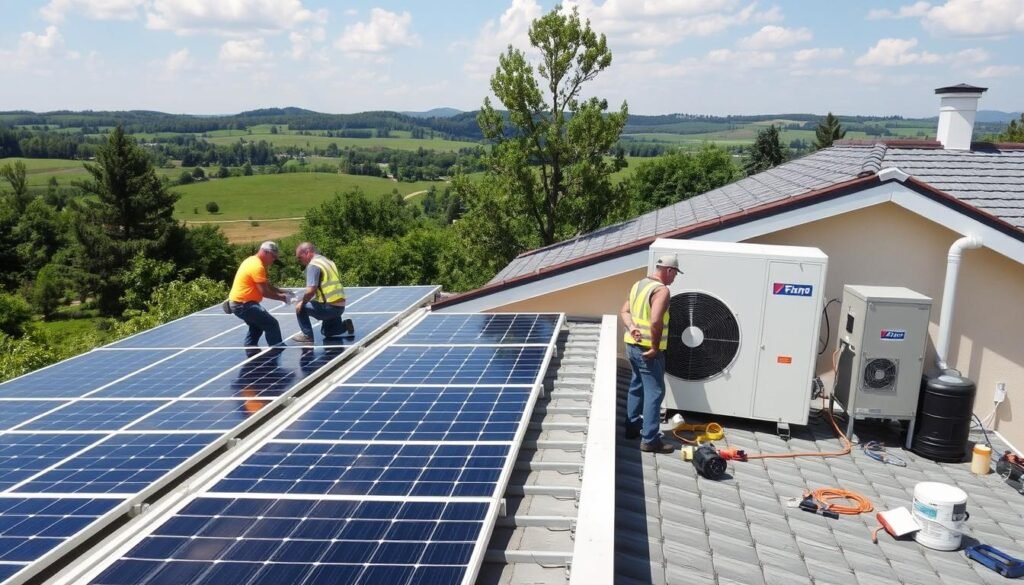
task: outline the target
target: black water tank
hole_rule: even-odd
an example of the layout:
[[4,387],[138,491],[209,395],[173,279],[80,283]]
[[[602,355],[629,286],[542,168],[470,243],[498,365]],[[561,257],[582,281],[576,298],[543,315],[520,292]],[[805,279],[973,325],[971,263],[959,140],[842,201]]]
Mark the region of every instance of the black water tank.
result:
[[976,382],[958,375],[946,373],[936,376],[923,376],[914,435],[911,449],[914,453],[938,462],[963,462],[966,458],[976,387]]

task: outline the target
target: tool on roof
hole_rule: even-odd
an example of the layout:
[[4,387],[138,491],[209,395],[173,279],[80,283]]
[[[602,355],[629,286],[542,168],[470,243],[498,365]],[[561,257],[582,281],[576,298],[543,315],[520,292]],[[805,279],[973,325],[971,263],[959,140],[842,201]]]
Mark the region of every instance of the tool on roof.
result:
[[879,522],[879,526],[872,531],[872,542],[877,544],[877,536],[880,531],[884,530],[894,538],[900,538],[913,533],[921,529],[920,525],[914,518],[911,512],[905,507],[899,507],[891,510],[877,512],[876,518]]
[[[724,437],[724,430],[722,426],[714,421],[706,424],[696,424],[682,423],[678,424],[673,428],[672,433],[677,439],[684,443],[699,445],[703,443],[720,440]],[[689,438],[680,434],[685,432],[694,432],[698,433],[695,437]]]
[[996,471],[1008,484],[1017,489],[1019,493],[1024,494],[1024,481],[1021,480],[1024,475],[1024,457],[1017,456],[1007,449],[997,462]]
[[706,443],[694,449],[692,456],[692,462],[695,468],[700,475],[708,479],[717,479],[725,474],[727,467],[726,460],[720,455],[718,450],[710,443]]
[[[855,515],[873,511],[873,505],[869,499],[859,493],[838,488],[825,487],[806,492],[798,507],[812,513],[817,513],[830,518],[836,518],[840,515]],[[839,500],[845,500],[855,503],[852,505],[843,505],[835,502]]]
[[999,550],[989,545],[981,544],[967,547],[964,554],[969,558],[977,562],[1007,578],[1015,578],[1024,576],[1024,561],[1014,558]]

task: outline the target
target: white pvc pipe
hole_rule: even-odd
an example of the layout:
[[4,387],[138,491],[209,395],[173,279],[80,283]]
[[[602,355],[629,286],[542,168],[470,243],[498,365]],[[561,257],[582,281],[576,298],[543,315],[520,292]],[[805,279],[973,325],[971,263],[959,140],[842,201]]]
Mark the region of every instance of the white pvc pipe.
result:
[[948,370],[948,351],[951,334],[951,324],[955,301],[957,279],[963,250],[980,248],[983,243],[981,237],[973,235],[969,235],[956,240],[949,249],[939,324],[938,340],[936,344],[936,364],[941,373]]

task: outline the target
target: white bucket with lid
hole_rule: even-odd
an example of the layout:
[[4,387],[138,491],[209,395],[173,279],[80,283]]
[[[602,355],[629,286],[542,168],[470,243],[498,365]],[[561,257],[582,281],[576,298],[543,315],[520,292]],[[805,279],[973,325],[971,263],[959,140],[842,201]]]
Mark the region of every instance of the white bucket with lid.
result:
[[969,517],[966,507],[967,494],[961,489],[950,485],[934,482],[922,482],[915,485],[913,504],[913,516],[921,528],[915,535],[915,540],[922,545],[937,550],[950,551],[959,549],[961,545],[962,525]]

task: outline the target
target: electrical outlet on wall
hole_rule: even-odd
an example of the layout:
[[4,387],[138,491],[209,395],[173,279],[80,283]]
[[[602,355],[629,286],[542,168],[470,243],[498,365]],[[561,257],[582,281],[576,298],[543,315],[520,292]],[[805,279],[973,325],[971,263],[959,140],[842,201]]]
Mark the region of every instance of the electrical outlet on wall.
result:
[[1003,382],[997,382],[996,387],[995,393],[993,399],[996,404],[1001,404],[1005,400],[1006,394],[1006,384]]

